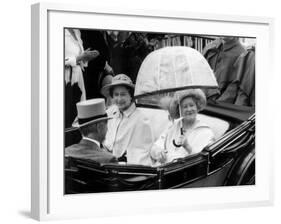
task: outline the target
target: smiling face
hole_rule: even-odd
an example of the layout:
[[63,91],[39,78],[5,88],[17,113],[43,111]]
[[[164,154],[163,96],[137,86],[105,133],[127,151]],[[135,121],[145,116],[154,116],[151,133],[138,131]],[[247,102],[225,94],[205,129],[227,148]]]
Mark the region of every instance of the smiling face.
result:
[[129,89],[124,86],[117,86],[113,88],[112,95],[114,103],[118,106],[118,107],[120,111],[124,111],[129,108],[132,102],[132,98],[129,92]]
[[192,122],[196,120],[196,117],[198,112],[198,108],[193,98],[191,97],[187,97],[183,99],[180,104],[181,116],[187,121]]

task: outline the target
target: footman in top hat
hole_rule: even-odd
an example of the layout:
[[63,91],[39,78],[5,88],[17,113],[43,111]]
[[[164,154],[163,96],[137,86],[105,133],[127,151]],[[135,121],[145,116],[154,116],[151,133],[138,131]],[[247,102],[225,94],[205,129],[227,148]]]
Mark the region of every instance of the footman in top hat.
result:
[[68,157],[83,158],[92,160],[97,162],[104,163],[117,162],[117,159],[109,152],[105,149],[102,148],[100,143],[104,140],[107,130],[107,120],[110,119],[107,115],[105,108],[105,104],[104,99],[98,98],[84,101],[77,103],[78,120],[72,126],[79,128],[82,136],[82,140],[78,143],[70,146],[65,149],[65,156]]

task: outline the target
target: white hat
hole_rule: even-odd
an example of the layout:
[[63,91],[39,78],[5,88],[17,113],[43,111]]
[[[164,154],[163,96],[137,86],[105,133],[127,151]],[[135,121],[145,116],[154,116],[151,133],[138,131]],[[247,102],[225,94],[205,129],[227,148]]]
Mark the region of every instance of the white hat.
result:
[[109,92],[112,87],[119,86],[126,86],[132,89],[135,87],[131,79],[127,75],[123,74],[119,74],[115,76],[114,76],[111,83],[104,86],[101,90],[102,95],[106,96],[107,97],[109,96]]
[[201,89],[186,89],[188,90],[184,90],[176,92],[173,97],[167,97],[163,98],[160,100],[160,104],[162,108],[168,110],[170,115],[173,119],[177,119],[180,117],[179,108],[178,110],[180,102],[187,97],[192,97],[195,99],[198,111],[200,111],[204,109],[206,105],[207,101],[206,102],[206,97],[204,93]]
[[77,114],[78,119],[74,122],[72,126],[78,128],[97,122],[110,119],[112,117],[108,117],[105,107],[105,100],[101,98],[95,98],[97,99],[93,99],[79,102],[76,104],[78,115]]

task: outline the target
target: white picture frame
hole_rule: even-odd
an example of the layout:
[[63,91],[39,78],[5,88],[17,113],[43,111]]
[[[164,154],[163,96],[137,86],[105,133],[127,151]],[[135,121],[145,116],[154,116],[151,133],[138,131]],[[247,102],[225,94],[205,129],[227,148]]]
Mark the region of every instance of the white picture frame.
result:
[[[270,79],[264,79],[263,73],[271,74],[271,61],[273,46],[273,19],[269,18],[238,16],[206,14],[185,12],[153,11],[98,8],[91,6],[53,4],[47,3],[39,3],[32,6],[32,152],[32,160],[31,211],[32,217],[38,220],[48,220],[53,219],[110,216],[143,213],[150,213],[172,211],[182,211],[198,209],[230,207],[242,207],[268,205],[273,204],[273,165],[271,141],[268,136],[261,138],[263,129],[268,121],[270,112],[262,107],[268,101],[266,96],[258,91],[262,88],[270,89]],[[62,98],[63,86],[63,60],[59,60],[63,57],[63,27],[68,27],[104,29],[175,32],[176,33],[194,33],[218,35],[231,35],[252,36],[257,38],[256,73],[257,122],[256,139],[257,150],[256,171],[256,186],[234,188],[230,187],[222,188],[187,189],[172,191],[154,191],[119,193],[76,195],[63,195],[63,146],[62,142],[63,128]]]

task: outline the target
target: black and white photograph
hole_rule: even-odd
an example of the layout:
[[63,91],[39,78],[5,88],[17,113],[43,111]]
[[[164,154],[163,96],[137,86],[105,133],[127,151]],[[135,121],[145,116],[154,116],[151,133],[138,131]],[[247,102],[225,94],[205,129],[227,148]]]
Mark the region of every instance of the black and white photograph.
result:
[[189,33],[169,33],[65,27],[63,32],[64,46],[64,84],[64,115],[64,162],[64,194],[75,194],[99,193],[190,188],[217,187],[233,187],[241,185],[255,185],[256,168],[255,157],[255,57],[257,42],[255,36],[224,36]]
[[[122,0],[113,7],[105,6],[77,4],[37,3],[31,5],[31,134],[30,176],[31,180],[31,218],[38,220],[50,220],[92,218],[103,219],[120,219],[121,223],[132,222],[144,223],[154,215],[154,221],[164,223],[179,222],[187,217],[190,222],[217,220],[237,223],[242,218],[238,209],[247,216],[246,223],[259,213],[262,217],[270,217],[261,212],[274,205],[275,194],[274,187],[276,158],[275,149],[278,144],[279,105],[276,100],[279,78],[274,72],[275,53],[277,48],[274,36],[275,19],[252,13],[248,4],[243,5],[249,14],[238,11],[224,10],[213,11],[216,7],[195,11],[186,4],[155,5],[154,9],[143,2],[138,2],[139,6],[119,5]],[[262,208],[251,211],[254,207],[269,207]]]

